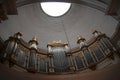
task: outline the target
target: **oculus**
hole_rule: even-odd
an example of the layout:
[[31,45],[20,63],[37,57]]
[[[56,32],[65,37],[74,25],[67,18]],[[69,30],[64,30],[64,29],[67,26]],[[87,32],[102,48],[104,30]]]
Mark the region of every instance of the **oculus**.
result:
[[71,3],[59,2],[43,2],[41,3],[40,4],[42,9],[46,14],[50,16],[57,17],[64,15],[70,8],[71,7]]

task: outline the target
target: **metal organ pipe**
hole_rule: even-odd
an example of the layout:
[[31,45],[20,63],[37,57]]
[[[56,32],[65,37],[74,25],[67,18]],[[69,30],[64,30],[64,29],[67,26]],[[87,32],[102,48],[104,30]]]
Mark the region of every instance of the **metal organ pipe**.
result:
[[23,33],[17,32],[19,33],[15,33],[14,36],[14,37],[15,38],[14,40],[12,37],[10,37],[10,40],[7,45],[6,50],[7,54],[6,52],[4,57],[10,57],[15,53],[17,46],[18,43],[17,43],[15,39],[21,39],[19,38],[21,38],[22,34]]
[[29,60],[28,71],[32,72],[36,72],[36,67],[37,61],[36,60],[37,48],[38,42],[36,38],[36,37],[37,36],[33,37],[33,39],[29,41],[30,47],[30,53]]

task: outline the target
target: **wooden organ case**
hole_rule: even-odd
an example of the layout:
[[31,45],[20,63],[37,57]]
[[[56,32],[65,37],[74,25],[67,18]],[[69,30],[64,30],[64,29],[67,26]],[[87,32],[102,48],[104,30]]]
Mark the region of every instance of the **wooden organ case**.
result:
[[0,56],[0,61],[4,62],[8,61],[9,68],[10,67],[14,67],[14,65],[20,67],[20,68],[25,70],[25,71],[41,73],[66,73],[78,71],[83,71],[86,69],[88,69],[95,70],[97,65],[107,59],[114,60],[114,53],[116,53],[117,52],[115,48],[112,44],[109,38],[104,34],[98,31],[94,31],[93,33],[93,37],[87,42],[84,37],[78,36],[77,38],[77,42],[78,46],[75,48],[70,49],[70,48],[68,45],[68,43],[62,43],[61,40],[51,42],[53,43],[47,43],[47,50],[44,50],[37,47],[38,43],[36,37],[29,41],[29,43],[28,43],[21,38],[22,34],[19,32],[14,35],[9,37],[9,39],[4,42],[5,49],[4,50],[1,54],[0,52],[1,58]]

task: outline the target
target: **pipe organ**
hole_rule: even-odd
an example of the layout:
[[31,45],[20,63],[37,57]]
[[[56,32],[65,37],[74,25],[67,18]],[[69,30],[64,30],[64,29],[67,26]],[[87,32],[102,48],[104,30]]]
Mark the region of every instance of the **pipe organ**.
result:
[[38,61],[36,61],[37,47],[38,43],[36,37],[33,38],[33,39],[29,41],[30,47],[30,52],[29,59],[28,70],[32,72],[35,72],[36,70],[36,62]]
[[[47,73],[57,73],[68,72],[81,71],[87,69],[94,70],[96,69],[96,65],[108,58],[111,59],[115,58],[113,56],[113,55],[116,51],[115,47],[114,47],[110,41],[110,39],[104,34],[100,32],[95,30],[93,33],[93,38],[89,41],[87,42],[82,36],[78,36],[77,39],[77,43],[78,47],[71,49],[70,48],[68,45],[68,43],[62,43],[61,40],[51,42],[53,43],[47,43],[47,50],[43,50],[37,47],[38,43],[37,39],[35,37],[27,43],[27,42],[22,39],[22,34],[19,32],[17,33],[13,36],[9,37],[9,39],[5,41],[5,50],[0,59],[4,60],[5,61],[3,62],[8,61],[10,67],[14,67],[14,65],[16,65],[30,72]],[[3,58],[5,59],[2,59]]]
[[68,44],[64,43],[63,43],[59,40],[57,41],[52,41],[54,42],[50,44],[50,43],[46,46],[48,46],[48,51],[52,56],[50,58],[51,63],[51,67],[53,67],[55,73],[56,72],[64,72],[69,71],[70,67],[69,62],[71,61],[67,61],[70,59],[67,58],[67,54],[69,54],[68,51]]
[[86,66],[90,67],[94,65],[95,64],[95,60],[89,48],[88,47],[87,43],[85,42],[85,38],[83,38],[80,36],[78,36],[78,40],[77,43],[78,43],[80,48],[82,52],[83,58],[85,60]]

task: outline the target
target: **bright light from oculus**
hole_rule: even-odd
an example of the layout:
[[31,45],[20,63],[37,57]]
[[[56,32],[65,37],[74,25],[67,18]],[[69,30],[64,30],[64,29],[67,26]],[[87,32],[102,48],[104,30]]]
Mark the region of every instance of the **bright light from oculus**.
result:
[[41,2],[43,3],[39,3],[41,4],[41,8],[42,8],[44,12],[50,16],[56,17],[60,16],[64,14],[70,9],[71,5],[71,3],[57,2]]

